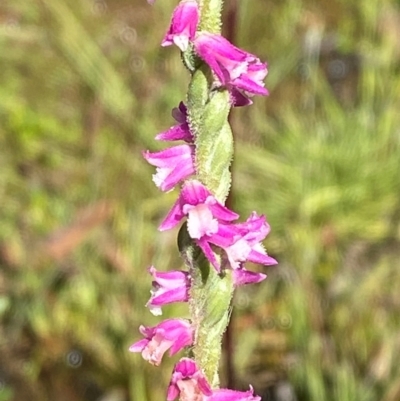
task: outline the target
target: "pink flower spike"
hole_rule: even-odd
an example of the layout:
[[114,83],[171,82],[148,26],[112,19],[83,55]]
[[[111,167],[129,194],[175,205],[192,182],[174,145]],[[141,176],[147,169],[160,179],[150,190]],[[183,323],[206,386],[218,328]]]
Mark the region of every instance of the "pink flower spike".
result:
[[158,366],[165,352],[169,349],[169,355],[171,356],[193,343],[193,330],[189,322],[183,319],[168,319],[153,327],[140,326],[139,330],[145,337],[145,339],[139,341],[130,346],[129,350],[132,352],[141,352],[143,358],[153,365]]
[[193,157],[194,159],[194,146],[188,145],[180,145],[173,147],[161,151],[152,153],[148,151],[143,152],[143,157],[152,165],[157,167],[156,172],[153,176],[153,180],[157,186],[163,191],[169,191],[173,189],[175,185],[184,180],[195,172]]
[[188,232],[192,239],[199,239],[205,235],[209,236],[217,232],[219,223],[232,221],[237,219],[239,215],[230,210],[223,205],[219,203],[207,188],[203,184],[196,180],[193,180],[184,182],[179,198],[159,227],[160,232],[172,228],[178,224],[184,216],[188,216]]
[[177,7],[175,8],[169,30],[166,34],[162,42],[162,46],[168,46],[174,44],[179,47],[182,52],[188,48],[189,42],[193,40],[194,38],[199,20],[199,12],[198,5],[196,0],[181,0]]
[[192,134],[190,130],[188,122],[187,109],[184,103],[180,102],[179,107],[172,109],[172,115],[174,119],[179,123],[166,131],[162,132],[155,137],[156,140],[169,141],[183,140],[188,143],[193,143],[194,139]]
[[188,358],[182,358],[175,366],[168,389],[167,396],[167,401],[173,401],[179,396],[181,401],[201,401],[209,399],[205,396],[212,396],[213,392],[205,376],[199,369],[196,363],[192,360]]
[[149,269],[149,273],[153,276],[153,288],[151,291],[151,297],[145,306],[149,307],[150,311],[153,315],[162,315],[161,306],[175,302],[188,302],[188,293],[190,284],[188,272],[180,271],[158,272],[152,265]]
[[207,401],[261,401],[261,397],[254,395],[254,391],[251,385],[250,390],[245,392],[232,390],[228,389],[218,389],[214,390],[212,395],[206,398]]
[[253,94],[264,95],[268,95],[268,91],[265,89],[263,81],[267,74],[267,67],[266,63],[262,63],[257,57],[236,47],[220,35],[203,32],[199,32],[194,41],[194,46],[196,51],[199,55],[210,67],[222,85],[228,87],[232,94],[232,101],[234,105],[239,106],[249,104],[237,91],[244,91],[246,97]]

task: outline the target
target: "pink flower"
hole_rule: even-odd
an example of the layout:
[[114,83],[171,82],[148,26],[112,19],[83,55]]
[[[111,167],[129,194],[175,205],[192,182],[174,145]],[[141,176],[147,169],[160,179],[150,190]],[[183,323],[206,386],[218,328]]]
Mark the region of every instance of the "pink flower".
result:
[[184,302],[188,301],[188,293],[190,284],[188,272],[180,271],[158,272],[152,265],[149,269],[150,274],[153,276],[153,288],[151,292],[151,297],[146,305],[154,315],[162,315],[161,306],[167,304],[175,302]]
[[268,235],[270,228],[264,216],[259,216],[254,211],[246,222],[233,224],[222,222],[215,233],[205,236],[196,242],[206,256],[218,271],[220,270],[220,265],[215,256],[211,244],[216,246],[224,250],[228,262],[231,269],[237,269],[242,268],[243,263],[247,261],[264,265],[273,265],[278,264],[276,260],[268,256],[261,242]]
[[[193,180],[184,182],[179,198],[159,227],[160,232],[169,229],[177,225],[187,215],[187,228],[190,236],[202,250],[205,255],[217,270],[220,272],[221,266],[215,255],[212,245],[221,248],[225,253],[227,261],[231,269],[237,269],[242,268],[243,263],[248,261],[265,265],[273,265],[278,263],[268,255],[260,242],[269,234],[270,228],[264,216],[258,216],[254,211],[245,223],[232,224],[239,216],[218,202],[212,194],[199,181]],[[238,283],[251,282],[258,282],[265,278],[264,275],[254,273],[250,278],[251,272],[246,273],[246,278],[241,278],[237,272]]]
[[169,141],[183,140],[189,143],[193,143],[194,139],[190,131],[188,123],[187,109],[184,103],[180,102],[179,107],[172,110],[172,115],[174,119],[178,122],[178,124],[163,132],[158,135],[154,138],[158,140]]
[[212,395],[210,397],[206,397],[205,400],[210,401],[261,401],[261,397],[257,396],[254,396],[254,392],[252,387],[250,385],[250,390],[245,392],[232,390],[228,389],[218,389],[214,390]]
[[258,396],[254,396],[254,392],[251,386],[249,390],[244,392],[227,389],[218,389],[212,390],[205,376],[199,369],[195,361],[188,358],[182,358],[175,366],[174,371],[169,386],[167,396],[167,401],[172,401],[179,397],[181,401],[259,401],[262,399]]
[[[235,230],[238,230],[240,234],[230,246],[224,248],[231,266],[234,269],[239,268],[243,262],[248,261],[264,265],[273,265],[278,264],[276,260],[268,256],[261,242],[267,236],[270,231],[270,227],[264,215],[258,216],[256,212],[253,212],[247,220],[246,222],[237,224],[234,225]],[[228,228],[225,235],[229,232],[229,227],[225,226],[220,228],[223,233],[223,228]]]
[[240,216],[218,202],[208,189],[201,183],[195,179],[184,183],[180,195],[178,199],[161,224],[158,230],[162,231],[170,229],[174,227],[186,216],[189,235],[193,239],[199,239],[206,235],[210,236],[218,231],[219,222],[228,222],[236,219]]
[[257,57],[236,47],[220,35],[203,32],[199,32],[194,41],[194,46],[196,51],[199,55],[210,67],[222,85],[230,88],[233,104],[238,106],[251,103],[246,97],[252,94],[264,95],[268,95],[267,89],[265,89],[263,81],[267,74],[267,67],[266,63],[262,63]]
[[189,41],[193,41],[199,20],[199,13],[197,1],[193,0],[181,0],[177,7],[175,8],[170,26],[170,27],[162,42],[162,46],[168,46],[174,44],[179,47],[181,51],[185,51],[188,47]]
[[157,152],[152,153],[148,151],[143,152],[143,157],[152,165],[157,167],[156,172],[153,176],[153,180],[157,186],[163,191],[171,191],[175,185],[195,173],[194,162],[194,146],[185,144],[173,147]]
[[152,364],[158,366],[165,352],[170,348],[169,355],[171,356],[175,354],[185,347],[191,345],[193,342],[193,330],[189,322],[183,319],[168,319],[153,327],[140,326],[139,330],[145,337],[145,339],[139,341],[130,346],[129,350],[132,352],[141,352],[143,358]]
[[239,286],[258,283],[264,280],[267,276],[264,274],[251,271],[249,271],[243,268],[238,268],[240,269],[234,269],[232,273],[233,273],[233,278],[235,286]]
[[179,396],[181,401],[202,401],[208,398],[204,396],[210,396],[213,394],[210,386],[205,376],[199,369],[196,363],[192,360],[188,358],[182,358],[175,366],[168,389],[167,396],[167,401],[173,401]]
[[229,87],[230,99],[231,103],[234,107],[238,107],[250,105],[253,103],[252,100],[235,88],[233,87]]

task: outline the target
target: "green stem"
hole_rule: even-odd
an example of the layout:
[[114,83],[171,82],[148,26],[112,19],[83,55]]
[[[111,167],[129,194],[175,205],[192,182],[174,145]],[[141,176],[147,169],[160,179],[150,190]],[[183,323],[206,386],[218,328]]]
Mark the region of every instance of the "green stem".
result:
[[223,2],[223,0],[197,0],[199,4],[201,12],[201,17],[199,27],[199,31],[207,31],[211,33],[215,33],[219,34],[221,31],[221,26],[222,24],[221,17]]
[[[192,78],[189,86],[187,99],[188,117],[191,130],[195,138],[196,152],[195,158],[197,177],[213,194],[219,202],[224,203],[229,193],[231,178],[229,167],[231,163],[233,152],[233,139],[228,117],[231,106],[229,96],[229,92],[225,89],[213,89],[213,77],[209,67],[199,61],[192,72]],[[229,321],[230,313],[230,308],[234,287],[232,277],[229,271],[219,274],[189,237],[186,226],[182,226],[178,240],[179,248],[188,267],[192,279],[189,304],[192,323],[195,328],[195,341],[192,350],[192,354],[200,368],[204,371],[209,381],[214,388],[219,386],[218,368],[221,355],[221,349],[222,337]],[[200,30],[204,30],[214,33],[220,33],[221,27],[221,20],[222,0],[198,0],[201,10]]]
[[221,357],[221,349],[222,337],[229,322],[231,307],[230,307],[234,289],[232,278],[230,272],[223,276],[219,275],[197,247],[192,242],[187,233],[186,226],[183,226],[180,232],[178,241],[181,252],[188,266],[192,281],[189,304],[192,323],[195,328],[195,342],[192,349],[192,353],[198,365],[204,372],[212,387],[217,388],[219,384],[218,368]]

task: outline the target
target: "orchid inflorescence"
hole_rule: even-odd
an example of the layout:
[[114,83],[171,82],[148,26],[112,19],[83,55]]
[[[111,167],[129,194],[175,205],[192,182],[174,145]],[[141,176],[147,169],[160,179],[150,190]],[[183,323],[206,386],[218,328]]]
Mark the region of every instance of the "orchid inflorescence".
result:
[[167,400],[172,401],[179,397],[181,401],[259,401],[261,397],[254,395],[252,386],[247,392],[219,388],[218,365],[221,353],[221,339],[229,321],[233,291],[238,286],[260,282],[266,278],[265,274],[247,270],[244,266],[246,261],[266,265],[276,265],[276,260],[269,256],[261,243],[271,230],[265,217],[254,212],[243,222],[237,222],[240,216],[225,205],[231,182],[230,168],[233,152],[233,138],[227,116],[231,107],[251,105],[251,96],[269,94],[262,81],[267,76],[267,65],[251,54],[234,46],[220,34],[222,0],[181,0],[174,11],[170,26],[162,42],[162,46],[176,45],[182,51],[182,58],[191,75],[186,102],[182,102],[171,112],[177,124],[156,136],[156,140],[184,142],[157,152],[143,151],[144,158],[157,169],[152,179],[160,190],[167,192],[181,184],[180,195],[158,228],[161,232],[179,226],[178,245],[188,271],[174,270],[160,273],[153,265],[148,269],[154,281],[150,299],[146,305],[154,315],[162,315],[162,306],[176,302],[188,302],[190,319],[167,319],[153,327],[140,326],[140,331],[144,338],[131,346],[129,351],[141,353],[144,359],[154,365],[159,366],[166,350],[171,356],[184,349],[187,354],[175,366],[167,393]]

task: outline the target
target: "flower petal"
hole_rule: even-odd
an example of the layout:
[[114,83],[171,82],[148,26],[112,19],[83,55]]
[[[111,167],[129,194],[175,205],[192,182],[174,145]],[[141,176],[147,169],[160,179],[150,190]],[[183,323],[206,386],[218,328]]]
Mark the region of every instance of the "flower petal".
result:
[[172,355],[184,348],[192,344],[193,340],[193,329],[188,321],[183,319],[168,319],[153,327],[140,326],[139,330],[146,338],[135,343],[130,348],[130,352],[141,352],[143,358],[152,364],[158,366],[165,352],[170,349],[169,355]]
[[148,151],[143,152],[143,157],[152,165],[157,167],[156,174],[152,177],[157,187],[164,191],[169,191],[175,187],[179,182],[184,180],[195,173],[194,162],[194,146],[190,145],[180,145],[168,148],[161,151],[152,153]]
[[173,401],[179,396],[181,401],[203,401],[203,399],[208,399],[204,396],[211,396],[213,392],[205,376],[202,371],[200,371],[196,363],[191,358],[182,358],[175,366],[168,389],[167,396],[167,401]]
[[248,284],[258,283],[264,280],[267,276],[264,274],[250,271],[243,268],[238,268],[240,269],[235,269],[233,270],[233,274],[234,282],[235,286],[240,286]]
[[178,46],[182,52],[188,48],[189,42],[193,40],[194,38],[199,20],[199,10],[197,1],[193,0],[181,0],[177,7],[175,8],[169,29],[162,42],[162,46],[168,46],[174,44]]
[[178,271],[158,272],[152,265],[149,269],[150,274],[153,276],[153,288],[151,291],[151,296],[146,305],[150,310],[153,315],[161,315],[162,313],[160,306],[176,302],[188,302],[188,294],[190,283],[188,272]]
[[263,95],[268,95],[267,89],[265,89],[263,81],[268,72],[266,63],[262,63],[257,57],[243,50],[236,47],[220,35],[206,32],[199,32],[194,40],[194,47],[199,56],[207,63],[219,81],[221,85],[227,87],[231,94],[231,101],[234,106],[242,106],[247,104],[251,104],[251,100],[245,98],[254,94]]

